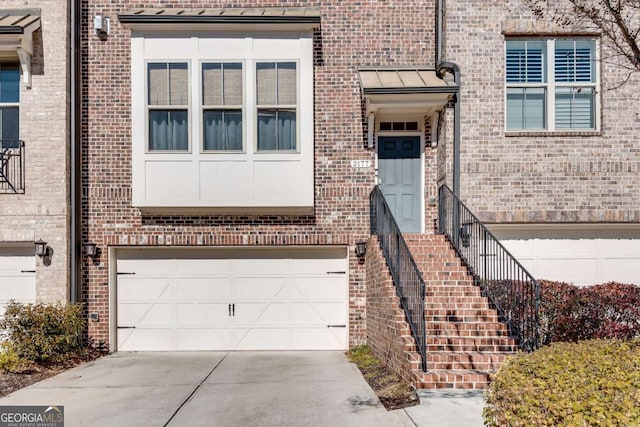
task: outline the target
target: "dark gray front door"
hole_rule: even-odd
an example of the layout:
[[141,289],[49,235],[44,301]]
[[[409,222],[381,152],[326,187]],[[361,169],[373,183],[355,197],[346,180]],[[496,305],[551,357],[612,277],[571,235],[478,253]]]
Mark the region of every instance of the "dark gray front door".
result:
[[381,189],[399,227],[402,232],[421,232],[421,211],[420,207],[421,195],[420,136],[379,136],[378,143],[379,176],[381,181]]

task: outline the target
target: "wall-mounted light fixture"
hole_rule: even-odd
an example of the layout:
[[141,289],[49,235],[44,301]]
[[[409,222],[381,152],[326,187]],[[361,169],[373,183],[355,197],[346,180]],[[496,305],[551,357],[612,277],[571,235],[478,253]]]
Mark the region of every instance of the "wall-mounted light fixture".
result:
[[94,35],[98,37],[102,41],[106,40],[110,32],[110,18],[100,14],[95,16],[94,17]]
[[87,256],[93,258],[98,255],[99,248],[98,248],[96,243],[92,242],[86,242],[83,244],[84,254]]
[[35,248],[35,254],[39,257],[41,258],[46,257],[51,257],[53,254],[53,249],[47,245],[47,242],[42,240],[43,239],[38,239],[38,240],[34,242]]
[[460,232],[461,245],[466,248],[470,246],[471,233],[473,224],[469,222],[465,223],[463,223]]
[[355,245],[355,253],[357,257],[360,261],[364,261],[364,260],[366,253],[366,244],[365,240],[360,242],[356,242]]

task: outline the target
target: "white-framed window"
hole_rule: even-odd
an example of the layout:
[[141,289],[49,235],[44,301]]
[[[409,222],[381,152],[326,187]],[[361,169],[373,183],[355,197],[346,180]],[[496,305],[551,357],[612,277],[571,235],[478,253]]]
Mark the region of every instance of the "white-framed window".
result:
[[203,151],[242,151],[244,143],[243,109],[244,101],[244,89],[243,62],[203,62],[201,76],[202,82],[202,95]]
[[0,62],[0,139],[2,142],[2,148],[13,148],[18,146],[19,142],[19,115],[20,93],[20,65],[16,62]]
[[256,97],[257,119],[257,151],[297,151],[297,106],[298,102],[297,91],[297,62],[257,62],[256,67]]
[[597,49],[596,38],[537,38],[533,39],[506,39],[505,73],[506,95],[506,131],[571,130],[594,130],[598,128],[598,102],[599,84],[597,62]]
[[185,62],[147,62],[147,97],[148,119],[148,143],[147,148],[148,152],[167,151],[189,151],[189,64]]

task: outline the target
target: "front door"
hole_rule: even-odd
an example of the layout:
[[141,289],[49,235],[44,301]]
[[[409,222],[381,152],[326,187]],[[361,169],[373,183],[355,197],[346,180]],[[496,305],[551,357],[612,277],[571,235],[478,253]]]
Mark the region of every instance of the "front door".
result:
[[378,164],[381,189],[399,227],[402,232],[411,233],[421,232],[421,211],[420,207],[421,193],[420,136],[379,136],[378,141]]

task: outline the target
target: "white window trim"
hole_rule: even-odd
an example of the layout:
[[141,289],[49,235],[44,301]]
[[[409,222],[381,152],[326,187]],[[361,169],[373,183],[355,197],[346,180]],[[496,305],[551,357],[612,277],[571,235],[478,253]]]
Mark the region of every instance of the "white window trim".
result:
[[[293,58],[291,59],[254,59],[252,62],[253,66],[252,70],[253,74],[252,78],[253,90],[254,131],[253,140],[253,150],[256,155],[271,154],[299,154],[301,150],[300,117],[300,107],[301,103],[300,90],[300,62],[299,58]],[[296,111],[296,150],[258,150],[258,109],[283,109],[292,108],[292,105],[259,105],[257,98],[257,64],[262,63],[279,63],[282,62],[292,62],[296,64],[296,99],[297,103],[293,107]]]
[[[220,60],[214,59],[200,59],[198,64],[199,70],[198,93],[197,100],[199,107],[199,115],[200,119],[199,132],[199,146],[200,154],[207,155],[213,154],[217,155],[234,154],[247,154],[247,101],[248,97],[246,81],[248,77],[247,66],[247,60],[239,58],[234,60],[225,58]],[[231,107],[225,106],[205,106],[203,96],[203,87],[202,68],[204,64],[211,64],[218,63],[222,64],[229,63],[240,63],[242,67],[243,96],[242,98],[243,104],[238,108],[235,106]],[[242,150],[205,150],[204,145],[204,110],[214,110],[216,109],[227,110],[240,110],[242,114]]]
[[[172,58],[165,60],[144,60],[144,93],[145,115],[145,144],[144,148],[145,154],[154,155],[175,154],[190,154],[192,151],[192,106],[193,92],[191,79],[193,78],[192,65],[193,60],[187,59]],[[189,124],[187,128],[188,145],[187,150],[150,150],[149,143],[150,110],[158,109],[173,110],[184,110],[183,106],[177,107],[170,105],[155,105],[151,106],[149,103],[149,94],[148,65],[151,63],[164,63],[168,64],[175,63],[187,63],[188,87],[189,92],[188,96],[187,111],[187,119]]]
[[[503,104],[504,118],[504,132],[509,133],[549,133],[553,132],[574,133],[599,131],[601,127],[601,87],[600,46],[599,39],[594,37],[545,37],[541,38],[527,37],[521,39],[525,41],[544,41],[546,45],[546,52],[543,72],[546,77],[546,83],[507,83],[506,78],[507,41],[516,40],[520,38],[508,37],[504,39],[504,55],[502,67],[504,74],[503,82],[504,94]],[[595,82],[591,83],[577,82],[555,82],[555,44],[557,40],[593,40],[595,45]],[[594,128],[556,128],[555,119],[555,96],[557,87],[594,87]],[[511,129],[507,127],[507,93],[509,88],[545,88],[545,128],[535,129]]]

